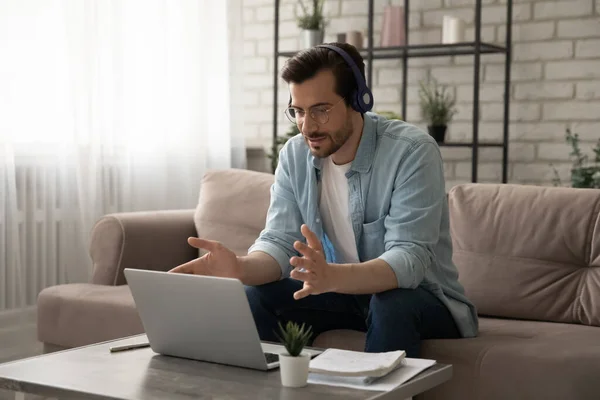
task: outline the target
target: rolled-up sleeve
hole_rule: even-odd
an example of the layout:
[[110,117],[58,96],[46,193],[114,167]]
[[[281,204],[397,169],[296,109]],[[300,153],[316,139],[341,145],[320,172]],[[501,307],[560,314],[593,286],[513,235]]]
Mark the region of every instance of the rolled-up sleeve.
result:
[[280,152],[278,165],[275,172],[275,179],[270,191],[271,197],[265,227],[255,242],[249,249],[248,253],[259,251],[269,254],[277,261],[282,271],[281,279],[289,277],[291,271],[290,258],[298,253],[293,247],[294,242],[304,240],[300,230],[303,220],[292,188],[289,170],[289,164],[287,156],[288,147],[286,144]]
[[396,174],[389,212],[385,219],[385,252],[379,258],[390,265],[396,276],[398,287],[403,288],[416,288],[422,281],[427,270],[434,261],[434,247],[439,239],[442,213],[445,202],[445,185],[443,163],[439,148],[436,144],[430,141],[424,141],[414,145],[401,162]]

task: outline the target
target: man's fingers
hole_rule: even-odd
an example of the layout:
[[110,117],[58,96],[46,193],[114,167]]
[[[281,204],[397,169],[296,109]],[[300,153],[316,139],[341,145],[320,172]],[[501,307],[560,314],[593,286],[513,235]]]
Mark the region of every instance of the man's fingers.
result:
[[192,262],[194,261],[190,261],[190,262],[183,264],[180,265],[168,271],[168,272],[173,273],[184,273],[189,274],[193,273],[193,267]]
[[192,237],[188,238],[188,244],[189,244],[193,247],[200,249],[211,251],[215,251],[221,244],[219,242],[205,239],[201,239],[196,237]]
[[305,270],[305,271],[295,268],[297,269],[292,270],[291,275],[292,278],[306,282],[310,283],[311,282],[315,279],[315,274]]
[[210,271],[206,267],[206,255],[201,257],[180,265],[168,271],[169,272],[175,273],[196,274],[209,275]]
[[301,242],[297,241],[294,244],[294,248],[298,251],[304,256],[312,260],[316,261],[318,254],[314,249],[307,245]]
[[321,244],[316,234],[311,231],[305,223],[301,227],[301,232],[306,239],[309,246],[315,250],[321,252],[323,251]]
[[311,260],[307,258],[302,258],[294,256],[290,260],[290,264],[295,267],[299,268],[303,268],[310,271],[314,271],[316,263]]
[[309,285],[305,285],[302,289],[294,293],[294,298],[297,300],[304,298],[313,293],[314,289]]

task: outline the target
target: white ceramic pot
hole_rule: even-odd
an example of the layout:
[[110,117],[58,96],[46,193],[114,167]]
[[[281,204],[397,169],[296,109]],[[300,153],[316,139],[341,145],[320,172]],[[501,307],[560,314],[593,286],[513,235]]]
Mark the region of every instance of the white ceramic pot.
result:
[[466,24],[465,21],[458,18],[447,15],[443,17],[442,42],[444,44],[449,44],[460,43],[465,41]]
[[307,385],[308,376],[310,359],[310,355],[303,353],[300,356],[294,357],[286,353],[279,354],[281,382],[284,387],[303,387]]
[[321,30],[303,30],[304,47],[306,48],[310,48],[318,45],[323,43],[324,37],[324,32]]

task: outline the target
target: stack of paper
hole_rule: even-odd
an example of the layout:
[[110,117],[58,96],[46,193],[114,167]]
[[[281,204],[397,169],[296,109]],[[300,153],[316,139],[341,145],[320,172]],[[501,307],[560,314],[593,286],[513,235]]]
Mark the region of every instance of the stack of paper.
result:
[[328,349],[310,362],[309,371],[315,373],[338,376],[369,377],[375,378],[387,375],[391,371],[398,367],[406,355],[404,351],[398,351],[375,353],[360,352],[337,349]]
[[309,383],[360,388],[374,390],[390,390],[404,383],[419,373],[435,364],[435,360],[407,359],[404,351],[398,351],[379,353],[371,353],[359,352],[336,349],[328,349],[310,362],[309,371]]
[[403,384],[411,379],[420,373],[436,364],[436,360],[408,358],[405,358],[399,367],[385,376],[368,381],[364,378],[360,377],[354,377],[338,376],[310,373],[308,380],[309,384],[314,384],[345,387],[359,389],[377,391],[390,391]]

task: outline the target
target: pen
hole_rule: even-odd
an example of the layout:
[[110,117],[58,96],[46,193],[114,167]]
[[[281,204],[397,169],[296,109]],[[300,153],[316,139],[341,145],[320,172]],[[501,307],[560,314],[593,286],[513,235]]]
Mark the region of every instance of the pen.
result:
[[119,352],[135,349],[149,347],[150,345],[149,343],[143,342],[145,343],[130,344],[110,347],[110,353]]

